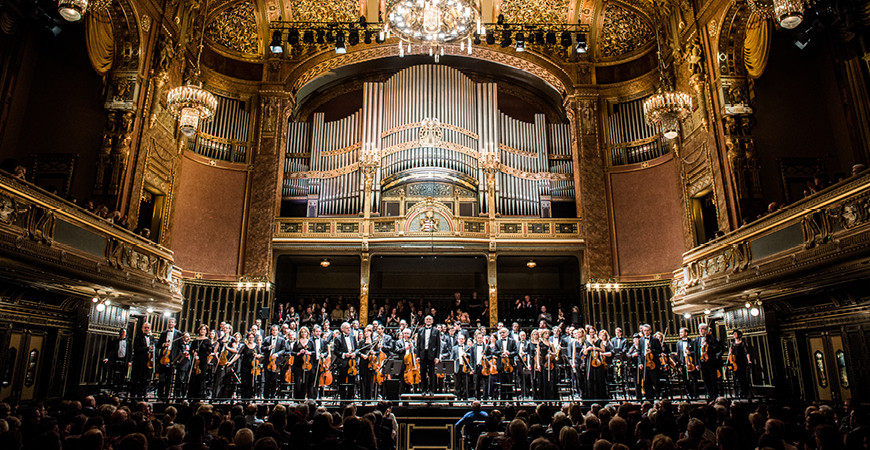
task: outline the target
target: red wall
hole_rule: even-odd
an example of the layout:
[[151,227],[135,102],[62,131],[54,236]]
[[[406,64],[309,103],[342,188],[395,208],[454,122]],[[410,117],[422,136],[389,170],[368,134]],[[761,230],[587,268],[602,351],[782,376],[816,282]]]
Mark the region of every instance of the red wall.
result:
[[182,159],[182,165],[174,211],[172,249],[175,253],[176,265],[185,270],[209,274],[236,275],[239,258],[243,216],[245,205],[246,172],[211,166],[192,160],[190,155],[186,153]]
[[683,244],[681,224],[681,214],[682,208],[679,201],[674,163],[670,156],[664,156],[668,161],[645,169],[623,172],[610,172],[610,179],[614,226],[615,231],[619,274],[624,276],[631,275],[644,275],[671,272],[680,267]]

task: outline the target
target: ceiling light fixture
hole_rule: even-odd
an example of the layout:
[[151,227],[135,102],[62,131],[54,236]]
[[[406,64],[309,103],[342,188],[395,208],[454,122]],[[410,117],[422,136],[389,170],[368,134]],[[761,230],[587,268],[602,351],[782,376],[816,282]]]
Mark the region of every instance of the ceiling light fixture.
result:
[[763,18],[768,18],[773,20],[777,23],[784,29],[793,29],[802,23],[804,17],[805,5],[804,0],[747,0],[750,10],[755,14]]
[[660,83],[658,92],[648,97],[642,104],[644,115],[647,123],[651,126],[661,130],[665,138],[673,139],[679,136],[679,123],[691,114],[692,108],[692,100],[690,95],[684,92],[674,90],[668,83],[664,73],[664,66],[659,38],[658,28],[656,28],[656,39],[658,52]]
[[535,268],[537,265],[537,263],[533,260],[529,260],[526,264],[527,267],[531,269],[531,268]]
[[396,34],[401,41],[429,46],[437,61],[444,45],[448,43],[465,39],[475,32],[480,32],[480,13],[477,1],[463,0],[388,0],[386,5],[387,31]]
[[320,266],[324,268],[325,268],[329,267],[331,263],[327,258],[323,258],[320,262]]
[[577,33],[577,40],[575,50],[576,48],[576,52],[581,54],[586,53],[587,49],[587,42],[585,33]]

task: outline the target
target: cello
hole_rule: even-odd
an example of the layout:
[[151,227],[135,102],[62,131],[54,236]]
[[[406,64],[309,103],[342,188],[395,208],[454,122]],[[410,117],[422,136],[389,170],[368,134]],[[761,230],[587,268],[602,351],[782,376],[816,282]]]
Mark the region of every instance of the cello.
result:
[[319,368],[320,374],[318,378],[318,386],[323,387],[331,385],[333,382],[333,375],[330,369],[331,363],[331,353],[333,345],[331,342],[328,347],[328,350],[324,356],[319,362]]
[[419,368],[419,360],[414,353],[413,345],[411,346],[409,352],[404,357],[405,370],[404,377],[405,383],[409,385],[416,385],[421,382],[421,378]]
[[295,361],[295,357],[291,355],[288,360],[287,365],[287,369],[284,375],[285,382],[289,383],[287,384],[292,384],[294,379],[293,374],[293,366]]

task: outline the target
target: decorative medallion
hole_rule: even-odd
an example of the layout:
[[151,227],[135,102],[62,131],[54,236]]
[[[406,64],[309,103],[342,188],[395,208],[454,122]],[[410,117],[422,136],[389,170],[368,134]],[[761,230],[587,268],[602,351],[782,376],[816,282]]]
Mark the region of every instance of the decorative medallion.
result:
[[638,14],[614,3],[607,3],[605,7],[604,18],[599,39],[599,56],[604,58],[621,56],[641,48],[654,40],[654,32],[647,22]]
[[250,1],[245,1],[231,6],[221,12],[210,22],[206,32],[208,39],[217,44],[240,53],[248,55],[259,55],[258,34],[254,3]]
[[293,2],[292,6],[293,20],[301,22],[350,22],[359,20],[360,15],[360,2],[357,0],[302,0]]
[[442,139],[442,131],[440,121],[436,118],[426,118],[421,121],[419,132],[419,142],[421,146],[426,146],[426,147],[438,145]]
[[501,3],[501,12],[504,14],[506,23],[547,24],[563,24],[567,22],[568,0],[503,0]]

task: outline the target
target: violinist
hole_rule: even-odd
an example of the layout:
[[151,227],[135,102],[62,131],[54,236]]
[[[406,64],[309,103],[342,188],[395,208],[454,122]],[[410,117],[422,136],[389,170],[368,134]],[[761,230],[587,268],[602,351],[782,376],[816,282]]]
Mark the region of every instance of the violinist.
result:
[[262,330],[258,328],[259,331],[253,330],[258,351],[258,354],[260,354],[258,366],[257,370],[254,371],[254,377],[255,395],[259,398],[264,398],[264,374],[267,362],[264,358],[263,351],[264,347],[264,338],[262,334]]
[[365,399],[370,399],[374,398],[374,375],[375,371],[370,367],[370,361],[376,357],[377,350],[373,336],[373,327],[369,325],[363,329],[363,337],[360,346],[363,350],[360,355],[359,366],[360,388],[360,398]]
[[292,371],[294,376],[293,398],[298,399],[302,399],[308,397],[313,390],[313,386],[315,383],[316,368],[318,364],[316,357],[316,350],[314,341],[311,337],[308,327],[304,326],[299,329],[298,340],[294,343],[290,352],[294,358]]
[[175,379],[174,394],[176,398],[184,397],[188,392],[188,383],[190,379],[193,359],[192,343],[190,333],[184,332],[180,340],[175,342],[173,352],[176,356],[173,361],[173,365],[175,369]]
[[684,327],[679,330],[679,339],[676,343],[676,353],[681,382],[685,388],[687,397],[691,400],[697,399],[697,380],[698,374],[695,355],[695,343],[688,338],[689,332],[688,328]]
[[607,391],[607,360],[612,354],[609,341],[609,336],[606,330],[601,330],[597,335],[593,335],[591,340],[585,350],[586,356],[586,366],[587,370],[586,379],[586,398],[594,400],[605,399],[609,398]]
[[256,342],[256,334],[252,332],[248,332],[244,343],[240,346],[237,357],[241,361],[240,366],[239,373],[241,381],[240,388],[240,396],[243,398],[253,398],[255,390],[255,383],[262,369],[262,355],[259,347]]
[[520,395],[523,397],[529,397],[531,384],[530,378],[531,374],[531,360],[529,356],[529,342],[525,331],[520,331],[518,334],[517,348],[518,350],[517,354],[518,358],[517,365],[517,370],[515,370],[516,385],[520,390]]
[[205,386],[207,377],[209,356],[212,352],[212,342],[209,336],[209,329],[207,325],[201,324],[198,330],[198,337],[191,343],[192,361],[193,366],[189,380],[189,397],[194,398],[201,398],[205,397]]
[[169,318],[167,325],[167,329],[161,333],[157,346],[158,355],[156,356],[159,364],[157,368],[158,376],[158,395],[163,398],[168,398],[170,391],[170,387],[173,376],[173,368],[172,361],[175,361],[177,355],[175,343],[181,336],[181,332],[176,329],[176,318]]
[[542,349],[541,348],[543,359],[542,359],[544,379],[543,384],[543,393],[546,399],[554,399],[558,398],[556,386],[560,379],[559,366],[559,361],[561,357],[561,349],[560,342],[552,337],[550,329],[542,328],[540,338]]
[[278,325],[272,325],[270,329],[270,335],[263,340],[264,368],[265,379],[264,386],[264,396],[267,398],[274,398],[283,374],[281,370],[283,363],[283,359],[287,351],[287,343],[284,338],[280,335]]
[[572,385],[575,395],[582,399],[584,393],[586,382],[586,357],[587,353],[585,351],[591,344],[587,342],[585,329],[578,327],[573,332],[573,338],[570,347],[569,356],[571,365],[572,379]]
[[737,328],[732,331],[732,337],[735,341],[730,344],[729,356],[729,364],[736,366],[736,370],[732,366],[732,373],[736,390],[736,396],[740,398],[751,398],[752,395],[749,380],[748,368],[752,363],[747,346],[742,340],[743,332]]
[[141,333],[135,338],[133,346],[132,383],[131,395],[134,397],[143,398],[146,396],[153,374],[153,370],[156,358],[155,352],[156,340],[152,335],[150,323],[144,322],[141,328]]
[[638,401],[644,398],[650,399],[654,399],[656,395],[656,388],[658,379],[659,359],[662,350],[660,341],[652,335],[651,325],[643,324],[639,335],[637,336],[635,345],[631,356],[636,360],[637,368],[637,379],[636,392]]
[[224,332],[214,349],[216,355],[217,363],[214,374],[213,398],[229,398],[234,374],[230,362],[238,352],[238,345],[241,345],[232,334],[232,327],[228,324],[224,324]]
[[441,349],[441,342],[440,331],[433,326],[434,319],[431,315],[427,315],[424,320],[424,327],[419,333],[417,337],[417,349],[420,360],[420,368],[422,384],[424,395],[433,393],[434,389],[435,377],[434,367],[439,361]]
[[501,327],[498,332],[498,338],[491,350],[490,356],[496,357],[496,365],[498,372],[498,385],[500,393],[500,399],[505,400],[509,400],[513,398],[513,392],[505,387],[513,383],[516,361],[517,349],[516,340],[509,338],[509,333],[507,328]]
[[719,385],[717,371],[720,369],[722,348],[720,343],[713,334],[712,330],[705,322],[698,325],[699,336],[695,338],[696,365],[701,373],[705,388],[708,400],[713,402],[719,395]]
[[531,362],[532,374],[532,382],[533,398],[536,400],[543,400],[547,397],[549,389],[546,389],[546,360],[549,354],[549,345],[548,341],[542,340],[541,337],[542,330],[536,329],[531,331],[529,350],[529,354]]
[[348,374],[351,363],[356,364],[357,360],[356,350],[359,348],[355,337],[351,332],[351,325],[347,322],[343,322],[340,327],[341,335],[334,340],[334,347],[337,358],[339,391],[339,395],[341,399],[353,399],[354,395],[355,377]]
[[469,373],[473,373],[473,365],[469,356],[469,348],[465,344],[465,336],[461,334],[456,334],[456,343],[451,350],[450,356],[455,362],[455,390],[457,397],[461,400],[468,400],[468,384]]
[[484,366],[487,347],[484,341],[484,334],[480,331],[476,331],[474,335],[474,344],[470,350],[470,356],[471,362],[474,368],[473,378],[474,385],[473,387],[474,393],[473,397],[477,399],[486,399],[486,378],[483,374],[483,370]]

